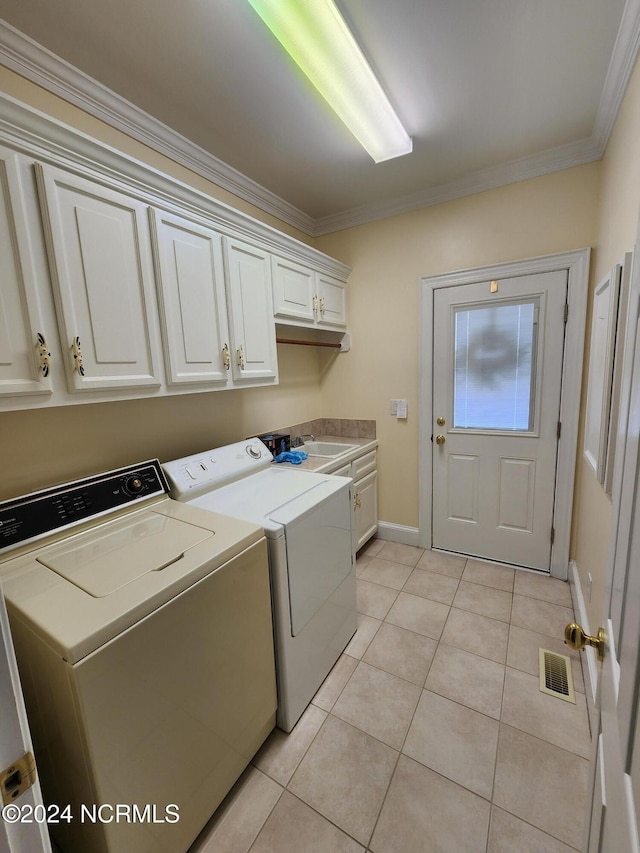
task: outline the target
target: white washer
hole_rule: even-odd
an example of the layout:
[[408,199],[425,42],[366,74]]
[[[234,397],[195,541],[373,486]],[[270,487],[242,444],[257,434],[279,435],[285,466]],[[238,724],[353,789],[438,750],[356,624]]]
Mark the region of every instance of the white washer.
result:
[[259,439],[254,438],[173,461],[163,466],[171,487],[172,496],[193,506],[220,512],[261,525],[265,531],[269,546],[275,634],[278,695],[277,725],[286,732],[291,730],[354,634],[357,626],[355,572],[352,554],[351,505],[351,479],[283,468],[273,462],[271,454]]
[[45,802],[70,807],[67,817],[49,827],[63,851],[138,853],[186,851],[275,724],[276,693],[267,544],[259,526],[180,504],[168,498],[166,482],[157,460],[0,503],[0,569]]

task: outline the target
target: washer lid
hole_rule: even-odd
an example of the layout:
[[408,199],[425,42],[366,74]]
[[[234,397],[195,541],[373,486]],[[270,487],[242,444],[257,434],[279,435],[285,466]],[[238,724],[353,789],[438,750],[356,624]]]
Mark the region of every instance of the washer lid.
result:
[[162,515],[150,514],[141,518],[122,522],[117,529],[108,531],[97,531],[84,534],[82,543],[74,546],[68,543],[52,549],[37,557],[37,561],[94,597],[101,597],[109,595],[149,572],[162,570],[181,558],[187,550],[212,537],[213,533]]

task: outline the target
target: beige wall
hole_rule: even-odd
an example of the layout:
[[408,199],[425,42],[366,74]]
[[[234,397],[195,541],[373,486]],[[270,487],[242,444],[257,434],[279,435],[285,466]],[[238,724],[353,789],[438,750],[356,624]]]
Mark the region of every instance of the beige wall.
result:
[[[596,250],[592,263],[591,290],[635,244],[640,202],[640,146],[640,65],[636,65],[604,157],[601,164],[602,177]],[[611,525],[611,501],[580,454],[578,460],[578,467],[574,509],[573,550],[585,596],[588,590],[588,574],[592,576],[591,602],[586,601],[590,630],[595,631],[601,623],[606,591],[606,574],[609,552]]]
[[[383,521],[418,527],[418,469],[417,465],[419,385],[419,278],[450,271],[587,247],[595,244],[600,166],[596,163],[559,172],[326,236],[317,240],[317,247],[354,267],[349,282],[349,307],[353,349],[339,357],[333,368],[322,373],[322,408],[331,417],[376,418],[380,449],[379,518]],[[395,398],[407,398],[410,415],[405,423],[389,414],[389,400]]]
[[[0,500],[76,477],[158,456],[162,461],[286,425],[322,417],[317,350],[307,347],[278,346],[280,383],[276,388],[252,389],[188,395],[115,403],[93,404],[0,414]],[[0,66],[0,91],[5,93],[146,163],[308,243],[312,242],[308,237],[87,114]]]

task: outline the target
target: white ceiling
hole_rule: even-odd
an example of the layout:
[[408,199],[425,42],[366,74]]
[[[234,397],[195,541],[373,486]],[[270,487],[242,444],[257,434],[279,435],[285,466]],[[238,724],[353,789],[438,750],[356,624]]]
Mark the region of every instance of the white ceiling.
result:
[[[247,187],[259,185],[287,203],[290,222],[298,218],[307,231],[319,233],[347,224],[596,158],[601,152],[603,97],[627,80],[630,67],[614,81],[607,75],[622,20],[617,52],[629,26],[629,9],[623,20],[624,0],[339,0],[340,7],[413,140],[413,154],[376,165],[307,82],[245,0],[1,0],[0,15],[11,26],[245,176]],[[0,52],[0,61],[20,70],[14,59]]]

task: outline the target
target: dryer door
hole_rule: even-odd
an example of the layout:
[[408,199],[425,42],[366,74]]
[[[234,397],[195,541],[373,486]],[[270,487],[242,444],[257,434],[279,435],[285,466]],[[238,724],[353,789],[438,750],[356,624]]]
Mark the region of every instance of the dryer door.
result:
[[271,520],[284,526],[286,546],[290,612],[292,635],[296,636],[329,598],[350,573],[352,568],[350,491],[346,480],[344,487],[309,507],[299,514],[295,514],[296,500],[271,514]]

